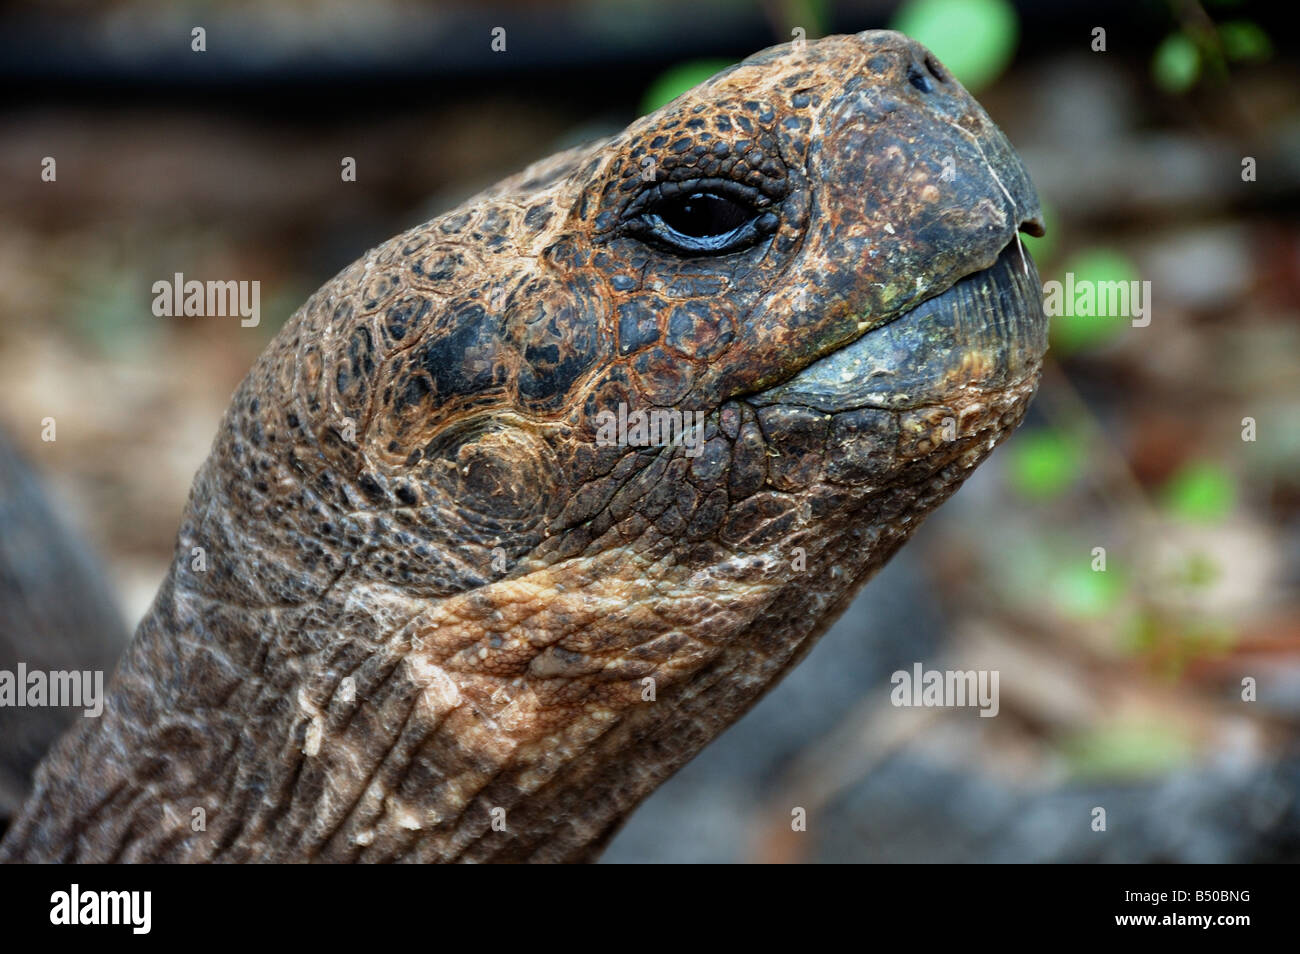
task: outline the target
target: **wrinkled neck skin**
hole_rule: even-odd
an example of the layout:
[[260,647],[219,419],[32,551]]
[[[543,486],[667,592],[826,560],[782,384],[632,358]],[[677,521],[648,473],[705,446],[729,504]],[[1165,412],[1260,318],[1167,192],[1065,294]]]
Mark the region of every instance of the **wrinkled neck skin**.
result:
[[[1037,216],[1037,200],[1015,153],[973,100],[910,40],[884,31],[766,50],[604,143],[554,156],[443,217],[382,244],[319,290],[285,326],[239,388],[191,492],[169,575],[115,675],[102,718],[82,721],[41,763],[30,798],[0,849],[6,861],[563,861],[592,859],[641,799],[739,717],[803,655],[859,588],[1021,419],[1046,342],[1036,273],[1015,244],[1017,226]],[[656,189],[730,176],[781,213],[769,238],[730,256],[679,258],[626,232],[648,154],[658,157]],[[595,439],[597,412],[621,404],[704,413],[702,445],[603,446]]]
[[[564,861],[591,859],[635,805],[746,710],[804,654],[861,583],[878,569],[931,509],[951,494],[1022,408],[1033,382],[939,410],[855,412],[888,436],[871,455],[876,476],[897,468],[893,484],[831,484],[821,474],[795,494],[768,488],[752,497],[762,503],[728,520],[694,563],[683,557],[680,528],[698,519],[703,498],[684,510],[680,493],[663,507],[644,505],[607,526],[594,556],[558,554],[494,582],[429,603],[386,583],[355,580],[357,566],[379,554],[363,549],[311,602],[253,607],[203,585],[209,578],[189,570],[191,547],[215,538],[237,547],[241,529],[214,507],[191,506],[172,571],[120,668],[102,719],[84,721],[39,771],[35,795],[4,846],[7,860],[106,861]],[[964,416],[966,436],[910,463],[896,449],[933,440],[942,416]],[[195,501],[220,492],[210,465],[196,482]],[[757,424],[753,408],[735,405],[738,438]],[[241,572],[256,580],[258,557],[248,553]],[[820,449],[813,447],[803,463],[815,472]],[[206,831],[192,831],[201,808]]]

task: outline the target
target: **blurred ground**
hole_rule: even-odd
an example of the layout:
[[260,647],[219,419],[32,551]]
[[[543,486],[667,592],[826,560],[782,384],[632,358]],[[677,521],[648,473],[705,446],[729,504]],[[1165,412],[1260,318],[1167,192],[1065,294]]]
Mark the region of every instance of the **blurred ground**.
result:
[[[1060,318],[1040,396],[1024,428],[918,534],[783,685],[648,801],[613,844],[606,860],[1300,860],[1300,320],[1300,70],[1292,37],[1251,5],[1020,5],[1015,53],[976,93],[1023,154],[1048,207],[1049,236],[1031,245],[1045,281],[1073,274],[1151,281],[1153,321]],[[387,31],[342,43],[339,20],[280,11],[253,46],[167,84],[138,55],[116,72],[93,43],[14,52],[64,12],[85,36],[119,36],[118,46],[186,42],[188,20],[256,25],[256,6],[192,4],[163,16],[153,4],[61,4],[10,10],[3,72],[45,80],[44,93],[5,99],[0,135],[0,424],[32,459],[110,573],[132,623],[142,615],[163,573],[185,496],[232,390],[276,327],[323,281],[370,246],[564,145],[623,127],[663,69],[697,54],[733,59],[810,23],[809,36],[887,25],[894,4],[507,5],[468,9],[379,3]],[[248,330],[227,319],[155,319],[149,287],[177,273],[261,279],[263,324]],[[1001,715],[890,707],[889,674],[921,661],[927,668],[999,669]],[[422,76],[418,24],[448,31],[459,16],[519,26],[516,55],[487,63],[440,39]],[[1268,53],[1217,63],[1233,46],[1219,21],[1257,23]],[[1206,44],[1191,82],[1176,56],[1181,36]],[[585,45],[547,46],[548,31],[581,30]],[[1109,51],[1090,50],[1091,24],[1108,26]],[[809,832],[789,831],[793,806],[809,810]],[[1093,806],[1108,808],[1108,833],[1089,830]],[[341,157],[357,158],[358,182],[340,182]],[[57,157],[57,182],[38,180],[43,156]],[[295,65],[326,49],[318,76]],[[40,439],[45,417],[57,420],[57,441]],[[1242,181],[1243,158],[1256,159],[1257,179]],[[1243,678],[1256,680],[1256,701],[1243,701]]]

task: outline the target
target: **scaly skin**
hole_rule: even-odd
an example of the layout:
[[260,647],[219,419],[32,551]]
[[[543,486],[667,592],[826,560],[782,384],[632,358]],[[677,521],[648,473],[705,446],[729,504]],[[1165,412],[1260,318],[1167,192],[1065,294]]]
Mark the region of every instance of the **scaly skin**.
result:
[[[805,653],[863,583],[1018,421],[1033,390],[1046,341],[1036,274],[1015,241],[1018,226],[1037,231],[1037,199],[1017,156],[977,104],[922,48],[896,33],[875,32],[760,52],[605,142],[554,156],[435,220],[377,247],[318,291],[282,330],[239,388],[191,492],[170,574],[115,676],[104,716],[67,735],[39,770],[35,791],[1,849],[9,860],[537,861],[590,859],[640,800],[741,714]],[[762,233],[747,249],[687,255],[645,235],[645,212],[672,192],[730,188],[738,183]],[[597,413],[619,405],[704,411],[703,448],[599,446]]]

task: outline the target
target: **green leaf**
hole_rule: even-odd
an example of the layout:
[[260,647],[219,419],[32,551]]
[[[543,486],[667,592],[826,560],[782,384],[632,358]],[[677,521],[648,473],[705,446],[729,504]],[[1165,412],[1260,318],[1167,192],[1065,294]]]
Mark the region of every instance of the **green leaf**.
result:
[[1206,461],[1191,462],[1177,472],[1165,486],[1163,494],[1164,504],[1176,515],[1196,522],[1213,522],[1225,518],[1234,507],[1236,498],[1236,484],[1233,476],[1217,463]]
[[1058,569],[1050,587],[1051,598],[1064,614],[1081,619],[1095,619],[1106,615],[1117,607],[1126,590],[1125,575],[1117,568],[1111,565],[1106,571],[1093,571],[1090,559],[1076,559]]
[[684,62],[668,69],[653,81],[643,97],[641,109],[643,115],[652,112],[732,65],[734,61],[719,59],[702,59]]
[[1072,769],[1079,776],[1110,778],[1132,778],[1166,773],[1188,762],[1194,754],[1194,747],[1186,736],[1175,726],[1151,723],[1132,723],[1108,726],[1080,733],[1067,741],[1063,748]]
[[1195,84],[1201,72],[1201,53],[1193,40],[1184,33],[1176,32],[1166,37],[1155,50],[1152,60],[1152,74],[1158,86],[1167,92],[1176,94],[1185,92]]
[[[1130,283],[1138,280],[1139,274],[1133,262],[1117,250],[1107,247],[1096,247],[1077,254],[1067,261],[1057,281],[1061,283],[1062,314],[1052,314],[1050,334],[1052,347],[1066,354],[1097,346],[1113,338],[1130,325],[1132,315],[1113,315],[1096,313],[1105,310],[1102,302],[1094,300],[1093,315],[1076,314],[1080,291],[1089,286],[1094,292],[1105,282],[1119,282]],[[1065,301],[1066,293],[1071,287],[1075,289],[1073,305]],[[1068,275],[1073,275],[1073,287],[1068,280]]]
[[1009,477],[1014,488],[1021,494],[1032,499],[1049,499],[1060,495],[1076,480],[1081,470],[1085,455],[1081,440],[1072,436],[1050,429],[1020,435],[1009,449]]
[[1249,20],[1240,20],[1222,23],[1218,31],[1220,41],[1228,60],[1255,62],[1266,60],[1272,55],[1273,49],[1270,39],[1261,27]]
[[998,77],[1011,62],[1018,42],[1019,25],[1015,8],[1005,0],[905,0],[891,19],[891,27],[915,39],[930,49],[968,90],[977,91]]

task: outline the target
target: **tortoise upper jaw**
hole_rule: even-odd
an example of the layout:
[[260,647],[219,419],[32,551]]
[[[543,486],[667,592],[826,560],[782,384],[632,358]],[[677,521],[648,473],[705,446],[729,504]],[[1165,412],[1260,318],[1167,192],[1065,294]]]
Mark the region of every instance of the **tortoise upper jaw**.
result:
[[830,413],[859,408],[901,409],[942,403],[961,390],[1003,391],[1037,374],[1047,346],[1047,327],[1039,278],[1033,261],[1018,239],[1007,245],[992,266],[964,277],[948,289],[815,362],[788,381],[750,397],[750,402],[760,406],[780,404],[799,405]]

